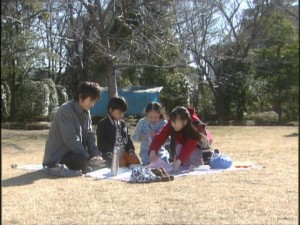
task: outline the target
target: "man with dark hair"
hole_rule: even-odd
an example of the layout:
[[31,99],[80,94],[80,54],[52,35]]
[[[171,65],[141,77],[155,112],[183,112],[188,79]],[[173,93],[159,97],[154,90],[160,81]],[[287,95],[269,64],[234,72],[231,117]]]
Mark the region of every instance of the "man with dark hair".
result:
[[93,166],[99,166],[105,163],[96,145],[94,133],[92,133],[92,124],[90,110],[95,104],[98,99],[100,99],[100,87],[97,83],[91,82],[82,82],[76,92],[73,100],[65,103],[59,108],[52,121],[48,137],[46,143],[44,155],[43,164],[49,174],[64,177],[78,176],[91,171]]
[[127,167],[133,164],[139,164],[141,163],[139,159],[135,153],[135,149],[125,121],[123,120],[124,114],[127,110],[128,106],[126,101],[124,97],[118,96],[110,99],[107,107],[108,115],[101,120],[98,124],[97,129],[97,145],[99,149],[103,154],[104,159],[106,160],[107,166],[111,166],[113,150],[115,146],[120,149],[119,162],[119,167]]

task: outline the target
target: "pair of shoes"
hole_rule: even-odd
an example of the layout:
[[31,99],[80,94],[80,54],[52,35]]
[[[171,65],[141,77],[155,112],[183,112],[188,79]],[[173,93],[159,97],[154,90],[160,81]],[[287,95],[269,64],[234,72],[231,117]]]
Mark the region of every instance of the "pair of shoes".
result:
[[174,176],[169,175],[165,170],[164,168],[160,167],[156,168],[150,170],[157,176],[161,177],[161,181],[169,181],[174,180]]
[[160,171],[161,170],[163,175],[167,177],[168,177],[169,180],[174,180],[174,176],[168,174],[166,170],[165,169],[160,167]]
[[50,175],[61,177],[73,177],[82,176],[82,172],[79,170],[71,170],[67,168],[63,165],[58,166],[60,167],[56,167],[46,168],[46,172]]

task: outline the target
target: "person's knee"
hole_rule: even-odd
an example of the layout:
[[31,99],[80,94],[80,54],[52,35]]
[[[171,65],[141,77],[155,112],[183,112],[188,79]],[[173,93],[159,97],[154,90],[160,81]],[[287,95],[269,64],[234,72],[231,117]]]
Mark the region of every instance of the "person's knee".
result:
[[88,165],[88,160],[83,154],[77,153],[72,153],[65,157],[64,158],[63,162],[69,169],[76,170],[81,170],[85,169]]
[[119,162],[119,166],[122,167],[126,167],[127,165],[125,164],[127,164],[125,159],[123,158],[121,158]]
[[125,153],[124,155],[124,159],[126,162],[126,166],[129,166],[133,164],[139,164],[141,163],[139,158],[135,155],[130,156],[128,153]]

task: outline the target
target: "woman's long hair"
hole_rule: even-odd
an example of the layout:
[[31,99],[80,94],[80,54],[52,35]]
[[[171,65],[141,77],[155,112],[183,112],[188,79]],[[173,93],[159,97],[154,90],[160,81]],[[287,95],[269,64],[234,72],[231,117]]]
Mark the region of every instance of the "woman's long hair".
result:
[[203,141],[207,138],[202,134],[201,134],[193,124],[192,121],[189,111],[184,107],[180,106],[178,106],[174,109],[173,109],[170,115],[170,119],[171,121],[175,121],[176,119],[185,120],[187,121],[187,123],[181,130],[176,132],[173,128],[172,131],[171,135],[170,152],[173,158],[174,157],[176,152],[175,151],[176,145],[175,141],[177,132],[178,133],[182,133],[184,139],[186,140],[191,139],[196,140]]

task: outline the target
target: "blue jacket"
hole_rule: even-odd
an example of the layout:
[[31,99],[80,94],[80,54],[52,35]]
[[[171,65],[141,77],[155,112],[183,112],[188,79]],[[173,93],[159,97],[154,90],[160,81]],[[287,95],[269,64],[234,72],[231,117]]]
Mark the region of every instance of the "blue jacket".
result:
[[145,118],[140,119],[137,124],[133,134],[132,139],[137,142],[139,142],[140,140],[140,135],[148,135],[148,138],[142,141],[141,142],[141,144],[140,149],[141,147],[140,153],[144,153],[148,154],[149,148],[151,143],[153,139],[153,137],[149,136],[149,134],[151,131],[155,133],[159,133],[162,128],[164,127],[167,122],[166,120],[162,119],[160,119],[157,123],[153,124],[152,124],[148,121],[147,117],[143,117]]

